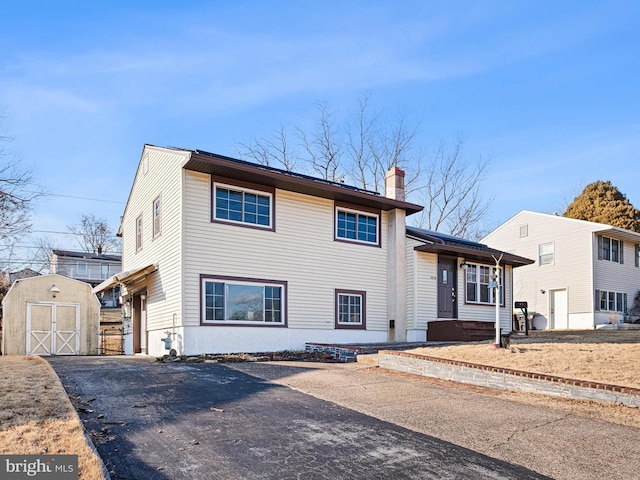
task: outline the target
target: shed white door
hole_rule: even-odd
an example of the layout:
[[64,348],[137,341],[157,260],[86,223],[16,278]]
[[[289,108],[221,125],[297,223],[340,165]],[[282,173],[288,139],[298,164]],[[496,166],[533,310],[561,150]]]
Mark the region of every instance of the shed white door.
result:
[[568,313],[567,290],[563,289],[564,290],[550,290],[550,318],[551,320],[550,325],[552,329],[568,329]]
[[80,350],[80,304],[54,303],[27,303],[26,317],[26,346],[27,354],[40,355],[78,355]]

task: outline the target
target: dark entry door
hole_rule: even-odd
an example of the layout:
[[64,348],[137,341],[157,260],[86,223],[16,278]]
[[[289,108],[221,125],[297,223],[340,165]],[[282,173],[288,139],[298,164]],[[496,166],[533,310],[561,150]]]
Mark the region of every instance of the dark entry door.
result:
[[452,258],[440,257],[438,260],[438,280],[437,284],[438,294],[438,318],[446,318],[450,319],[457,318],[457,281],[456,277],[457,267],[457,259]]

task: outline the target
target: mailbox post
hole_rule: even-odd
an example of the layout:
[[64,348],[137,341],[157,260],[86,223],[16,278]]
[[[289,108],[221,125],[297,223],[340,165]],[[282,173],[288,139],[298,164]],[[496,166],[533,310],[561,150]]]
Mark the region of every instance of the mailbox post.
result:
[[524,315],[525,319],[525,335],[527,336],[529,335],[529,331],[528,310],[528,303],[525,301],[516,301],[515,304],[515,308],[520,308]]

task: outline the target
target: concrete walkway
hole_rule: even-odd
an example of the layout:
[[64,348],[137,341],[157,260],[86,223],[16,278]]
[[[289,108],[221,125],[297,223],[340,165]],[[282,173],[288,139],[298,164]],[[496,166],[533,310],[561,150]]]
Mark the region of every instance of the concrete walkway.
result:
[[566,411],[514,402],[500,397],[501,393],[486,388],[458,385],[448,382],[389,371],[361,364],[331,364],[275,362],[234,364],[234,369],[281,384],[394,424],[450,442],[558,479],[577,480],[627,479],[640,478],[640,429],[623,426],[577,415]]

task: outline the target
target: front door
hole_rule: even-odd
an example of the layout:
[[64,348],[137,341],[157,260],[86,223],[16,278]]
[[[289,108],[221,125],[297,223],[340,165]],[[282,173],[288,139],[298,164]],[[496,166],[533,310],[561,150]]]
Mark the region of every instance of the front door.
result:
[[438,314],[438,318],[452,319],[457,318],[457,280],[456,276],[457,268],[457,258],[438,257],[438,275],[437,286],[438,294],[437,298]]
[[550,328],[555,329],[568,329],[568,313],[567,290],[563,289],[564,290],[552,290],[549,292],[550,296]]

